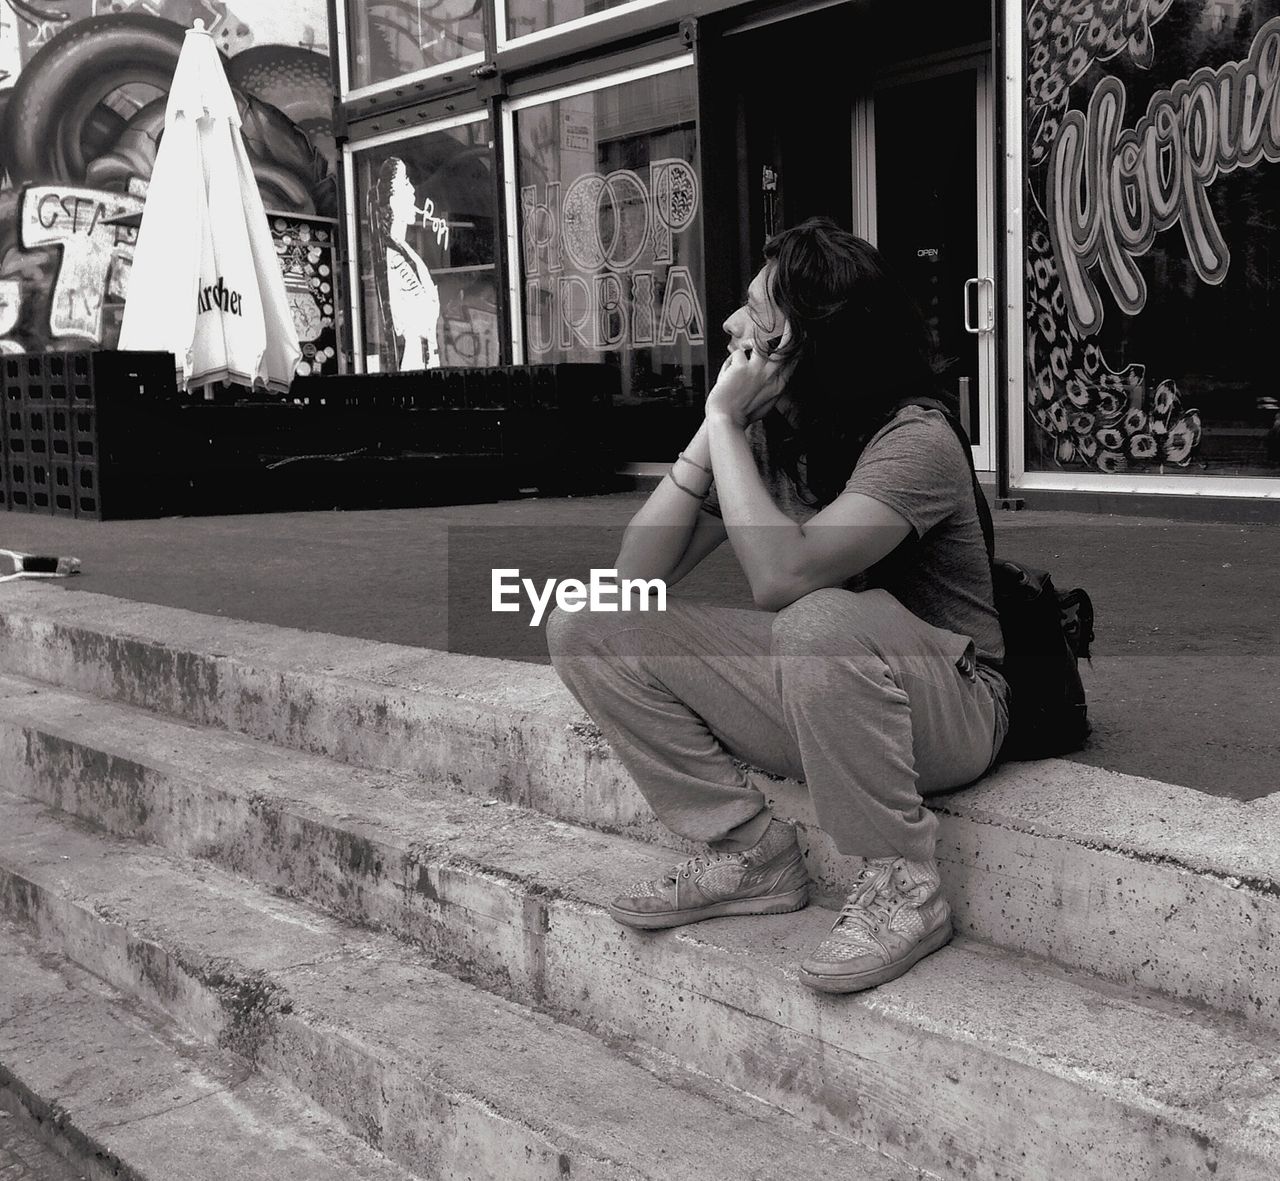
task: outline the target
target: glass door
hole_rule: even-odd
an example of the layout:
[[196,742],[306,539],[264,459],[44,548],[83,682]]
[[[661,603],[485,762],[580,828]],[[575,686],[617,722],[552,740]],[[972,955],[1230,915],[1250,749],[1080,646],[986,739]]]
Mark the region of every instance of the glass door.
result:
[[991,159],[991,99],[987,61],[973,59],[882,80],[854,112],[857,230],[880,248],[888,264],[917,301],[933,334],[936,351],[946,364],[942,379],[958,398],[978,470],[994,469],[995,304]]

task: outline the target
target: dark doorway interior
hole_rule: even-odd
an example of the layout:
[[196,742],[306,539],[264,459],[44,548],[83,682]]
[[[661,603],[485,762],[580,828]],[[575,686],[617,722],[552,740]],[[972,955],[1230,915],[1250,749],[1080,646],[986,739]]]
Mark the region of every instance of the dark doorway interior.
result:
[[[790,15],[762,12],[752,18],[735,15],[736,26],[704,35],[703,148],[708,210],[733,211],[725,220],[707,216],[708,321],[713,330],[708,372],[716,372],[715,326],[736,306],[761,260],[761,249],[768,234],[817,214],[827,214],[847,228],[854,229],[854,108],[857,98],[897,65],[990,45],[991,11],[989,0],[922,7],[895,0],[865,0]],[[932,137],[926,124],[916,137],[912,152],[928,153]],[[894,137],[911,134],[909,128],[895,128]]]

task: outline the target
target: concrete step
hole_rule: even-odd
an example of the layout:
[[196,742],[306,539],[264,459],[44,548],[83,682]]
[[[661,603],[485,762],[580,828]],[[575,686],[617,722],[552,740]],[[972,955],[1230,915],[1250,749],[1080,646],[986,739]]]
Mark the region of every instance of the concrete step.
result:
[[[714,921],[656,935],[624,931],[600,905],[628,881],[657,874],[671,862],[671,852],[384,772],[371,773],[114,706],[41,690],[36,695],[42,715],[68,714],[81,729],[76,739],[54,737],[54,726],[0,725],[0,779],[109,829],[220,863],[283,894],[302,896],[354,924],[387,930],[425,947],[456,973],[616,1040],[648,1046],[825,1127],[942,1175],[971,1178],[1057,1177],[1061,1160],[1073,1159],[1076,1177],[1208,1176],[1231,1160],[1240,1178],[1280,1172],[1277,1037],[1268,1031],[963,939],[924,961],[903,979],[857,997],[821,997],[799,985],[794,965],[825,932],[833,916],[817,906],[791,916]],[[28,854],[0,839],[0,862],[22,877]]]
[[34,801],[0,792],[0,907],[44,944],[151,1008],[163,1011],[204,1042],[235,1053],[267,1079],[291,1084],[391,1160],[424,1179],[683,1179],[803,1177],[919,1181],[920,1173],[837,1136],[818,1132],[757,1099],[622,1043],[610,1044],[440,972],[427,957],[384,935],[362,932],[208,864],[189,862],[85,826]]
[[[408,648],[226,620],[100,596],[12,583],[0,587],[0,667],[21,676],[364,767],[406,772],[425,782],[513,802],[565,820],[656,843],[671,843],[617,760],[550,668]],[[982,940],[1080,968],[1114,982],[1148,988],[1280,1028],[1280,952],[1270,917],[1280,890],[1280,796],[1243,803],[1059,760],[1006,765],[979,785],[929,801],[942,820],[938,856],[959,930]],[[803,784],[772,781],[776,809],[802,826],[812,875],[831,896],[848,892],[853,867],[818,828]]]
[[108,983],[42,948],[28,932],[0,917],[0,1105],[23,1111],[76,1167],[76,1173],[94,1181],[122,1178],[139,1181],[408,1181],[411,1177],[291,1088],[263,1079],[232,1053],[201,1043],[164,1016],[144,1008]]

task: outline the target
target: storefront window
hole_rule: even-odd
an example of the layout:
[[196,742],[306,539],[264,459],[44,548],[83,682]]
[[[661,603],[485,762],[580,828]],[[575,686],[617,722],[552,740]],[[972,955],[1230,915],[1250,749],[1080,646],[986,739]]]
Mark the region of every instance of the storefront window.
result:
[[475,0],[358,0],[346,0],[350,90],[360,90],[447,65],[484,49],[483,7]]
[[1028,470],[1220,476],[1280,475],[1280,393],[1269,361],[1280,309],[1280,173],[1280,126],[1275,117],[1276,71],[1280,56],[1280,19],[1254,20],[1259,6],[1203,0],[1145,0],[1137,4],[1054,6],[1032,3],[1026,7],[1026,465]]
[[353,151],[356,201],[353,211],[358,268],[354,289],[358,292],[364,372],[383,372],[454,366],[499,364],[498,323],[496,308],[495,218],[489,119],[481,117],[452,125],[444,125]]
[[522,338],[527,362],[606,361],[621,367],[621,406],[663,406],[687,411],[701,406],[704,390],[706,328],[701,267],[702,225],[696,155],[694,73],[684,65],[545,102],[535,102],[515,110],[516,220],[518,224]]
[[638,0],[506,0],[506,39],[514,39],[568,22],[608,12],[625,4],[635,4]]

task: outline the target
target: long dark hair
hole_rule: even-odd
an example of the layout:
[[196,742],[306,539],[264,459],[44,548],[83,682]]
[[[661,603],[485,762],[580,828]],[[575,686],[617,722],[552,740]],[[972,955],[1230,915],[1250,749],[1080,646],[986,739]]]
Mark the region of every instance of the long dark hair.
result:
[[[799,489],[824,505],[839,495],[869,438],[904,400],[916,396],[939,396],[931,336],[916,304],[888,271],[879,250],[826,217],[816,217],[776,234],[766,244],[763,257],[772,264],[770,278],[772,299],[791,326],[790,342],[778,355],[790,366],[785,389],[796,409],[798,424],[793,431],[779,413],[768,416],[766,428],[776,433],[785,466]],[[796,470],[801,456],[807,467],[802,480]]]

